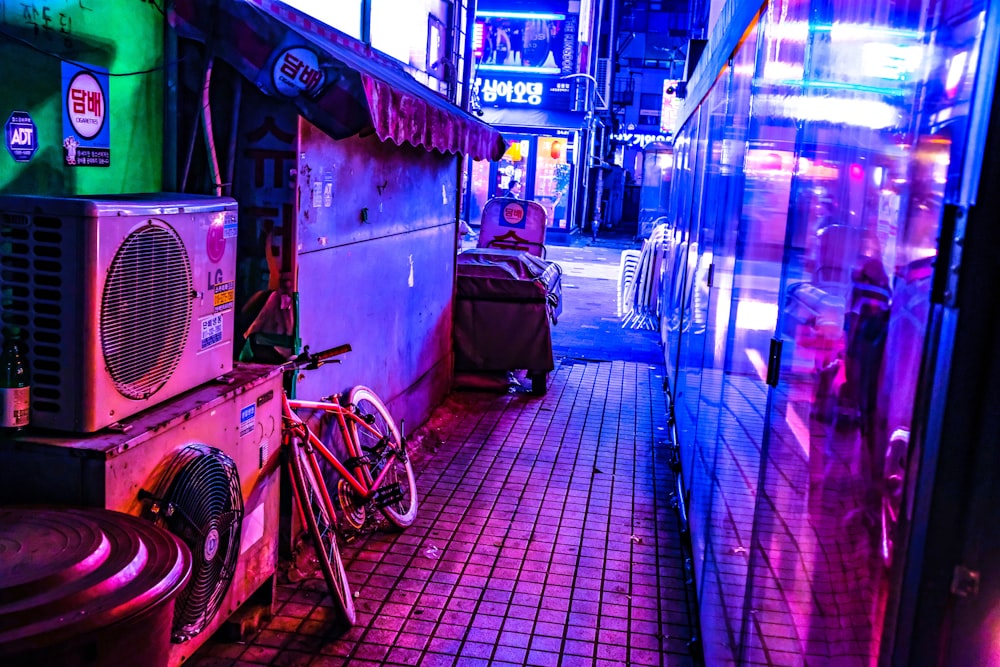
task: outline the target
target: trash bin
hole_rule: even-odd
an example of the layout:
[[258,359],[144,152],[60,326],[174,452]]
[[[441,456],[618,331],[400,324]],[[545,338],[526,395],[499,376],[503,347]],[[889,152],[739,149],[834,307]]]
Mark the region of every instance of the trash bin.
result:
[[47,664],[63,667],[118,667],[124,665],[164,667],[168,664],[174,600],[191,575],[190,550],[174,535],[138,517],[98,508],[0,507],[0,663],[6,667],[40,667]]
[[526,370],[535,394],[545,394],[548,372],[554,369],[550,325],[555,324],[561,311],[561,270],[558,264],[537,257],[525,251],[484,248],[466,250],[457,256],[457,286],[454,333],[456,371],[480,372]]

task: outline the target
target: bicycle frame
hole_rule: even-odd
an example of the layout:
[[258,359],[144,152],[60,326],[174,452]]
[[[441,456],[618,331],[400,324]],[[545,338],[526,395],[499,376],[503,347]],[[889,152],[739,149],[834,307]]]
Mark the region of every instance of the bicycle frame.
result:
[[[332,598],[349,626],[356,622],[357,613],[338,541],[349,538],[338,525],[337,512],[331,490],[336,489],[341,510],[354,528],[364,528],[364,507],[357,507],[356,503],[373,503],[391,524],[403,529],[413,522],[417,509],[417,493],[412,465],[407,456],[405,439],[380,398],[368,387],[358,385],[351,389],[346,402],[342,404],[339,399],[316,401],[292,399],[282,390],[282,446],[286,448],[289,477],[299,518],[313,545],[318,563]],[[298,414],[297,410],[321,411],[335,414],[339,431],[347,449],[348,457],[343,462],[320,439]],[[306,347],[303,353],[280,366],[287,373],[301,368],[313,370],[333,357],[351,350],[350,345],[344,345],[311,355]],[[329,488],[319,461],[326,460],[358,496],[354,498],[340,482]],[[387,479],[392,479],[397,488],[382,488]],[[378,466],[378,478],[372,479],[372,465]],[[361,414],[361,409],[372,411],[370,416]],[[402,474],[406,487],[397,479]]]
[[[376,436],[380,434],[352,411],[350,406],[344,406],[334,402],[291,399],[284,397],[283,406],[284,416],[291,421],[304,423],[295,411],[300,409],[333,413],[337,418],[337,425],[342,435],[351,458],[360,458],[365,454],[357,450],[358,445],[351,436],[348,424],[349,420]],[[307,425],[305,430],[309,443],[341,476],[361,497],[364,502],[370,501],[392,469],[390,465],[383,466],[378,477],[373,480],[367,465],[356,467],[353,474],[325,445]],[[386,462],[390,463],[399,456],[393,450]]]

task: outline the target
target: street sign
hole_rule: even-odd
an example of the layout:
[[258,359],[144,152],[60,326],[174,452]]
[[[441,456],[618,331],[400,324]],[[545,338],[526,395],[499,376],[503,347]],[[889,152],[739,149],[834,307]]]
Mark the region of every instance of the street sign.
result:
[[16,162],[29,162],[38,149],[37,128],[28,113],[21,111],[13,111],[5,124],[5,141],[7,149]]

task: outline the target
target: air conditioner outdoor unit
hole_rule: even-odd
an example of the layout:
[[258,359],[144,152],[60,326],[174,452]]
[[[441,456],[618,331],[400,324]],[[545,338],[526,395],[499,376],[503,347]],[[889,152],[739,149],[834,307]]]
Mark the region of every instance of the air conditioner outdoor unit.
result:
[[122,422],[123,428],[85,435],[26,432],[5,440],[0,452],[0,503],[102,507],[138,516],[144,516],[179,536],[192,553],[192,576],[175,600],[169,666],[181,665],[249,599],[271,608],[278,557],[282,377],[277,367],[240,363],[220,381],[206,384]]
[[234,199],[164,193],[96,197],[0,196],[0,241],[5,247],[0,260],[0,317],[5,324],[16,324],[27,331],[27,353],[32,377],[31,423],[36,426],[72,432],[94,432],[227,372],[232,368],[237,207]]

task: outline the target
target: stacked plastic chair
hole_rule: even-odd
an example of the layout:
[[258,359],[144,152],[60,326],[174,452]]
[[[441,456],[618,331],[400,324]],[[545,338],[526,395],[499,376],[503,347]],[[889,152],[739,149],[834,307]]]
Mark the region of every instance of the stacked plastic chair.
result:
[[619,312],[623,328],[647,329],[654,331],[659,330],[659,306],[660,276],[664,253],[664,244],[666,236],[666,224],[660,224],[653,228],[649,238],[644,241],[636,262],[633,255],[634,250],[627,250],[623,252],[620,265],[619,290]]

